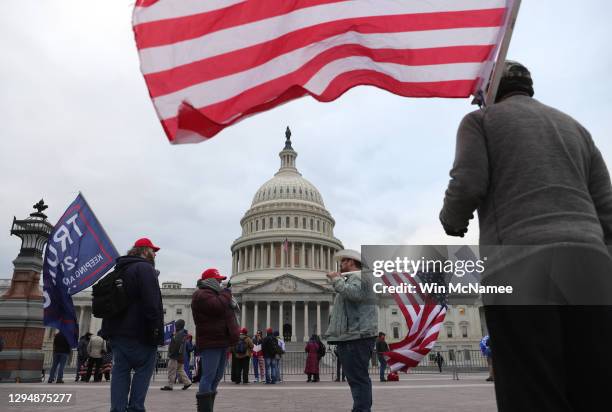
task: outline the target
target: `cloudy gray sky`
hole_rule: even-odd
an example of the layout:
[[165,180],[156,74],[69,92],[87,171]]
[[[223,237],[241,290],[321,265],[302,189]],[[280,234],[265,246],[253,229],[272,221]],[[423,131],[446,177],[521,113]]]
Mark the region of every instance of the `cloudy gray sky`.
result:
[[[131,27],[132,1],[110,0],[105,2],[4,0],[0,4],[0,50],[2,54],[0,110],[4,114],[0,152],[0,278],[8,278],[21,241],[8,235],[13,217],[24,218],[41,197],[47,202],[50,222],[54,222],[81,190],[122,254],[137,237],[148,236],[163,248],[157,257],[163,280],[177,280],[191,286],[204,267],[216,267],[225,273],[231,270],[230,244],[240,233],[239,221],[251,203],[253,194],[278,168],[286,125],[292,128],[298,168],[319,189],[336,222],[335,234],[348,247],[357,248],[362,244],[397,244],[458,243],[444,235],[437,218],[454,153],[455,131],[461,118],[473,109],[468,100],[406,99],[369,87],[354,88],[335,102],[322,104],[308,97],[250,118],[222,132],[210,141],[195,145],[169,146],[157,119],[141,75]],[[612,2],[601,0],[574,1],[525,0],[521,9],[508,56],[528,64],[534,78],[537,98],[574,116],[589,129],[607,161],[612,162],[611,118],[612,114],[612,56],[609,41],[612,37]],[[464,243],[477,244],[477,225],[474,221]]]

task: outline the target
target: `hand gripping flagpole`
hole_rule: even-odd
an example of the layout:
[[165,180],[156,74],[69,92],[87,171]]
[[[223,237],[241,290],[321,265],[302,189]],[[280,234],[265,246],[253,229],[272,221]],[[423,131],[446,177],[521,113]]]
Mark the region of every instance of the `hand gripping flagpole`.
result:
[[497,58],[489,84],[486,95],[483,102],[481,101],[482,105],[486,107],[487,106],[494,103],[495,98],[504,68],[504,64],[509,47],[520,6],[522,0],[510,0],[512,3],[508,18],[504,35],[502,40]]

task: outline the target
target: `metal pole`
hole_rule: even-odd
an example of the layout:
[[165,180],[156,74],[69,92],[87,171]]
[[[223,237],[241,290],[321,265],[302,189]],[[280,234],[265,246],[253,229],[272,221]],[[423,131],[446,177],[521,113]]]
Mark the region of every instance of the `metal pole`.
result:
[[518,14],[521,2],[521,0],[511,0],[512,4],[506,25],[505,33],[503,38],[495,65],[493,73],[490,79],[484,103],[484,107],[494,103],[494,101],[503,71],[504,64]]

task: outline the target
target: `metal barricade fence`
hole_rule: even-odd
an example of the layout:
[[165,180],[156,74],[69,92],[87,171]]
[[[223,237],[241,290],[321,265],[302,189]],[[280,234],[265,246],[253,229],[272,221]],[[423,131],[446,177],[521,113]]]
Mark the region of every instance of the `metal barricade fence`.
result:
[[[469,373],[486,371],[488,367],[486,359],[479,350],[465,350],[454,351],[439,351],[443,359],[442,372],[449,373]],[[280,363],[281,375],[304,375],[304,371],[307,355],[304,351],[287,351],[282,357]],[[325,355],[320,361],[319,365],[321,378],[328,377],[333,380],[336,376],[337,359],[334,346],[328,346]],[[414,374],[441,373],[435,360],[435,356],[438,351],[432,351],[422,359],[418,366],[409,369],[408,374]],[[167,350],[159,350],[155,374],[167,374]],[[373,375],[379,375],[379,363],[377,355],[373,350],[368,371]],[[52,364],[53,356],[52,350],[44,350],[44,369],[49,370]],[[66,365],[67,370],[76,370],[77,355],[74,349]],[[224,379],[231,375],[231,356],[228,356]],[[252,362],[249,362],[249,375],[253,376]],[[191,365],[193,368],[195,356],[191,356]],[[387,367],[386,373],[390,372]]]

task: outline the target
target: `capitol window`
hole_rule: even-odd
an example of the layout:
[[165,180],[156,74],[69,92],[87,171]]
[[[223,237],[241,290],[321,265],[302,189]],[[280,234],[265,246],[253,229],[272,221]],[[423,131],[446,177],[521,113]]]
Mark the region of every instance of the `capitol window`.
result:
[[274,228],[273,227],[273,219],[274,218],[270,217],[269,222],[270,229]]
[[454,337],[453,336],[453,330],[452,326],[446,326],[447,337],[450,338]]
[[256,220],[256,224],[255,226],[257,232],[259,229],[259,220]]
[[281,228],[281,224],[282,222],[281,217],[277,217],[277,227],[280,228]]
[[303,224],[302,226],[305,230],[306,228],[306,218],[303,218]]
[[289,228],[290,226],[290,218],[288,217],[286,217],[286,227]]
[[178,315],[182,315],[182,310],[181,308],[177,308],[176,310],[176,314]]
[[310,219],[310,230],[314,230],[314,224],[313,219]]
[[262,230],[265,230],[265,225],[266,221],[265,219],[266,218],[262,219]]
[[298,217],[295,217],[294,220],[294,227],[297,228],[298,228]]
[[317,231],[320,231],[320,221],[317,220]]

